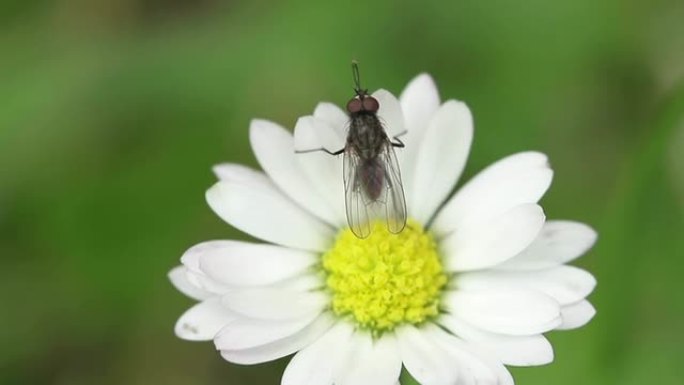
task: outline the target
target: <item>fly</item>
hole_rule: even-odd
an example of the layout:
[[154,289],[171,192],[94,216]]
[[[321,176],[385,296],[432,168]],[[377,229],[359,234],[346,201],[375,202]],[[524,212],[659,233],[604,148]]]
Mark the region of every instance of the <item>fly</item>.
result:
[[355,96],[348,102],[346,107],[350,119],[345,146],[338,151],[320,150],[332,155],[344,154],[343,166],[345,195],[346,216],[349,227],[358,238],[366,238],[371,234],[372,221],[377,218],[384,219],[388,230],[392,233],[399,233],[405,228],[407,216],[406,206],[399,165],[394,148],[403,148],[404,144],[396,137],[389,138],[377,113],[380,107],[378,100],[361,87],[358,63],[353,60],[352,65]]

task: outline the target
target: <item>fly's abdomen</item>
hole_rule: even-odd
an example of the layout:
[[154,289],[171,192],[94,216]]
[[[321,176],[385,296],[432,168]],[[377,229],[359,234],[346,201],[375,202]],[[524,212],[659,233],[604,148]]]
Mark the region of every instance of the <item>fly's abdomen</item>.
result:
[[360,179],[366,195],[370,200],[375,201],[379,198],[383,190],[385,182],[385,171],[383,165],[376,158],[364,160],[359,166]]

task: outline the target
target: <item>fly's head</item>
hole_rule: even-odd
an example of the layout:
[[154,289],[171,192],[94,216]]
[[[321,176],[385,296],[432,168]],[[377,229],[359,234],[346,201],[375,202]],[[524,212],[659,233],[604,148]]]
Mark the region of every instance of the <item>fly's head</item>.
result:
[[347,103],[347,109],[348,113],[352,116],[358,115],[366,113],[369,114],[374,114],[378,112],[379,106],[379,102],[373,97],[367,94],[365,90],[357,90],[357,95],[353,98]]
[[379,102],[373,97],[369,95],[367,89],[363,89],[361,85],[358,62],[352,61],[352,68],[353,76],[355,87],[354,89],[356,94],[347,104],[347,110],[351,117],[366,114],[376,114],[379,108]]

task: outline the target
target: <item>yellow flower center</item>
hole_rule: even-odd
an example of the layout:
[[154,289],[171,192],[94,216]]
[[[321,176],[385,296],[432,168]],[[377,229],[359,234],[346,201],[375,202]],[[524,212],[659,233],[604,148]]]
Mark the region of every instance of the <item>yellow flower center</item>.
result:
[[377,333],[390,330],[402,323],[419,324],[429,318],[437,315],[440,294],[447,281],[447,277],[443,270],[434,239],[415,221],[409,220],[404,230],[398,234],[390,234],[382,221],[374,223],[371,235],[365,239],[358,239],[348,228],[339,234],[335,244],[323,257],[323,267],[327,275],[326,284],[332,295],[332,309],[338,316],[351,316],[358,325]]

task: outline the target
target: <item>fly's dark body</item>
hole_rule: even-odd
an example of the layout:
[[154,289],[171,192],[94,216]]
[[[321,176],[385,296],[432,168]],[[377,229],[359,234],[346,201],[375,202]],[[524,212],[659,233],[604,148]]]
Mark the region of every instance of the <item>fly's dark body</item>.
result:
[[384,163],[379,157],[384,149],[386,144],[389,140],[375,112],[371,112],[363,110],[355,113],[350,113],[350,123],[346,146],[347,146],[349,151],[353,151],[359,156],[359,173],[360,183],[365,192],[370,199],[375,201],[380,197],[385,181],[385,170]]
[[344,153],[344,168],[345,202],[348,224],[357,237],[365,238],[370,234],[372,227],[371,222],[377,218],[384,218],[389,232],[398,233],[402,231],[406,223],[407,213],[398,161],[394,152],[394,147],[403,147],[403,143],[395,137],[390,139],[377,114],[380,108],[380,102],[360,86],[360,80],[357,63],[352,63],[356,95],[346,104],[350,119]]
[[324,148],[297,151],[301,153],[323,151],[333,156],[344,154],[343,168],[344,178],[346,216],[349,227],[358,238],[365,238],[370,235],[375,219],[384,219],[390,233],[399,233],[404,229],[407,219],[407,212],[398,160],[394,152],[395,147],[404,147],[403,143],[395,136],[390,138],[377,114],[380,108],[380,102],[360,86],[359,72],[357,62],[352,63],[356,94],[347,104],[347,110],[350,119],[345,146],[341,149],[335,150]]

